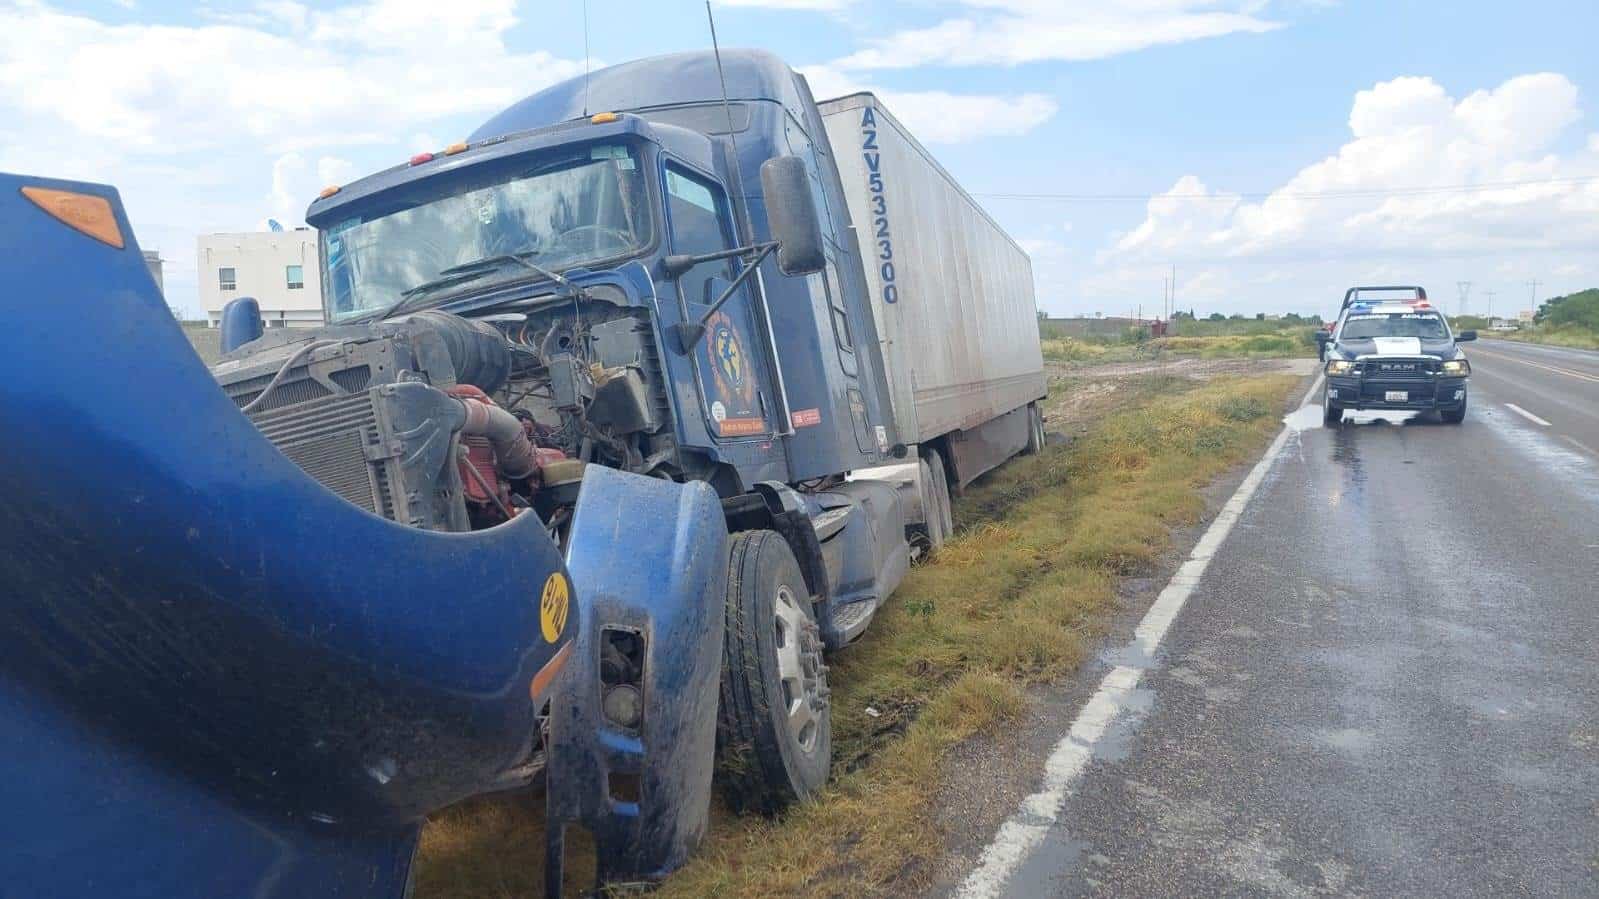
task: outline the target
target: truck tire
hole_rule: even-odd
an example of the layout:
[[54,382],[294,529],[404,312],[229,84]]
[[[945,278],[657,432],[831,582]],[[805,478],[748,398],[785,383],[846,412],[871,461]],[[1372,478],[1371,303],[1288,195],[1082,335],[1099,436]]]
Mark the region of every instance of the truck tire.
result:
[[1465,420],[1467,409],[1467,402],[1464,398],[1457,410],[1445,410],[1440,412],[1440,418],[1444,424],[1460,424]]
[[1040,452],[1045,444],[1045,433],[1042,415],[1036,404],[1028,405],[1029,427],[1027,443],[1023,451],[1023,455],[1034,455]]
[[802,573],[786,541],[772,530],[738,532],[732,536],[726,591],[724,660],[718,726],[720,780],[728,802],[736,810],[774,814],[796,800],[809,799],[827,780],[831,763],[830,701],[820,635]]
[[952,502],[947,470],[940,452],[935,448],[929,448],[925,451],[924,458],[931,472],[932,493],[935,501],[942,537],[940,544],[953,535]]
[[1343,408],[1328,397],[1327,388],[1324,388],[1323,402],[1324,412],[1324,424],[1329,426],[1340,424],[1343,418]]
[[943,544],[949,533],[943,525],[943,516],[937,492],[942,487],[925,455],[918,462],[918,482],[923,521],[907,526],[908,537],[918,560],[924,558]]

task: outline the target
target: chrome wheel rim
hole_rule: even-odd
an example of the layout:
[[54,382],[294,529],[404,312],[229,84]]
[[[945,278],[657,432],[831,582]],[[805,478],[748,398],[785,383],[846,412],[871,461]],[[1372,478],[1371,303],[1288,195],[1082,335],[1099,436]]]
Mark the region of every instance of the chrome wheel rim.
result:
[[775,596],[774,619],[775,626],[774,643],[776,650],[781,698],[789,734],[804,752],[814,751],[819,735],[824,698],[820,694],[820,649],[815,626],[800,604],[801,600],[788,585],[779,585]]

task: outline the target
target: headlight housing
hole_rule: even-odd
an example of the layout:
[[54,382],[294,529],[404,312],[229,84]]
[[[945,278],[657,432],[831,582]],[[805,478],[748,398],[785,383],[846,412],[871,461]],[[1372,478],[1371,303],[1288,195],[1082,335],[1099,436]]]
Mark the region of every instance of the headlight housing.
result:
[[1469,376],[1470,372],[1470,367],[1468,361],[1463,358],[1459,359],[1443,361],[1441,371],[1441,375],[1446,376],[1454,377],[1461,376]]
[[1354,361],[1342,359],[1330,359],[1326,364],[1325,370],[1328,375],[1345,375],[1353,372],[1355,365]]

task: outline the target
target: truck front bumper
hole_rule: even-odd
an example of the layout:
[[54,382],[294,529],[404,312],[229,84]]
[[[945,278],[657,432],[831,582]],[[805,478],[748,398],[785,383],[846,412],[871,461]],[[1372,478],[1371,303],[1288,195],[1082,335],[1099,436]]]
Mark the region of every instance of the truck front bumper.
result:
[[1459,409],[1466,403],[1468,377],[1437,377],[1426,380],[1367,378],[1355,376],[1327,376],[1327,401],[1343,409],[1358,410],[1433,411],[1451,411]]

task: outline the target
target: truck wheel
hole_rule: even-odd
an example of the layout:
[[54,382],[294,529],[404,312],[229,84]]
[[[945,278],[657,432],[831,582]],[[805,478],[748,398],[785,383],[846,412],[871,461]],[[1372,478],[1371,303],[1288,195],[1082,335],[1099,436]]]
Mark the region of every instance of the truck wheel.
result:
[[1459,407],[1453,410],[1444,410],[1440,412],[1440,417],[1443,422],[1449,424],[1458,424],[1462,423],[1466,416],[1467,406],[1466,400],[1464,398]]
[[803,576],[789,546],[778,533],[762,529],[732,535],[725,604],[725,649],[718,728],[721,782],[729,803],[738,811],[751,809],[772,815],[792,802],[809,798],[827,781],[831,759],[829,691],[822,656],[822,643]]
[[930,469],[932,476],[932,492],[937,505],[939,523],[943,538],[940,543],[953,535],[952,502],[947,470],[940,452],[935,448],[927,448],[924,458]]
[[1343,416],[1343,411],[1342,407],[1335,403],[1329,398],[1324,388],[1323,404],[1324,408],[1324,425],[1335,425],[1341,423]]
[[1027,443],[1023,451],[1023,455],[1034,455],[1041,451],[1045,444],[1045,433],[1041,412],[1035,404],[1030,404],[1028,408],[1029,422],[1029,429]]
[[918,479],[923,521],[908,527],[912,548],[917,551],[917,559],[923,558],[943,544],[948,535],[947,529],[943,527],[943,517],[937,491],[942,488],[927,457],[923,455],[918,464]]

